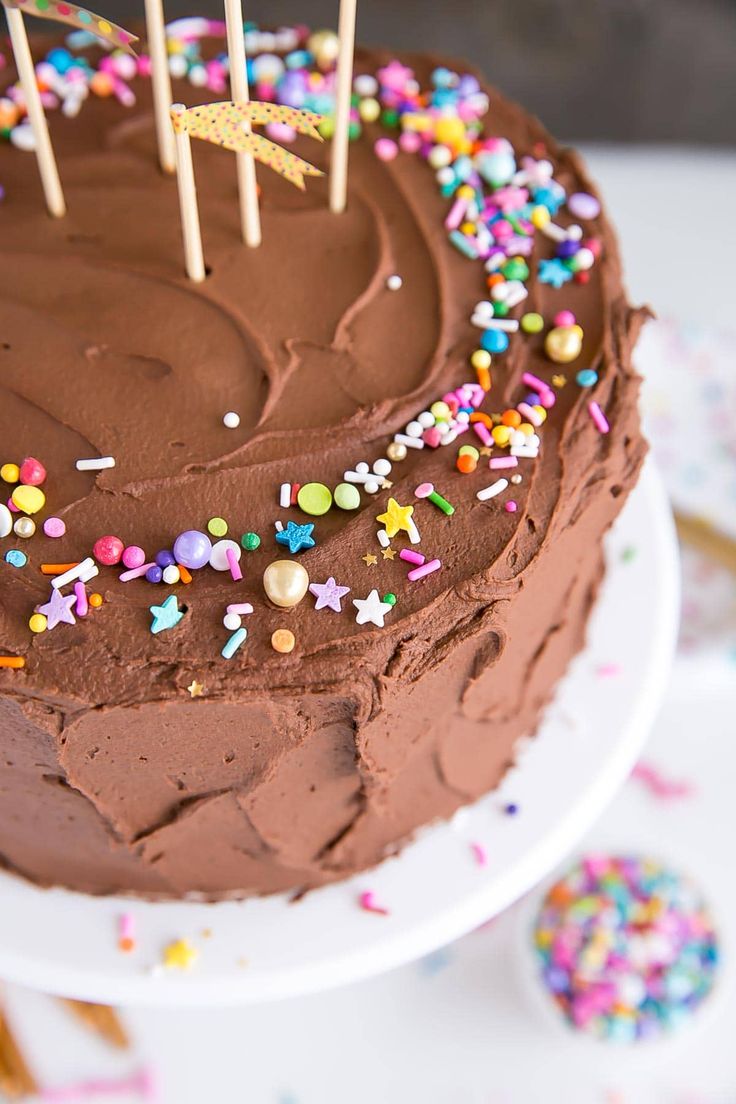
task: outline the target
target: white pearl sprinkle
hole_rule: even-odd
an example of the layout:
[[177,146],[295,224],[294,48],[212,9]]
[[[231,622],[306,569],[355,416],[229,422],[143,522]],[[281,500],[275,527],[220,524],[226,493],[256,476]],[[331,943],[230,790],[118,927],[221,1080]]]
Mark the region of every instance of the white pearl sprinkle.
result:
[[240,424],[240,417],[235,411],[228,411],[223,417],[223,423],[226,428],[233,429],[238,428]]
[[387,289],[391,291],[397,291],[401,289],[403,285],[403,281],[400,275],[394,274],[387,278],[386,283]]
[[228,613],[223,619],[223,625],[228,631],[233,632],[240,628],[242,625],[242,619],[238,614]]

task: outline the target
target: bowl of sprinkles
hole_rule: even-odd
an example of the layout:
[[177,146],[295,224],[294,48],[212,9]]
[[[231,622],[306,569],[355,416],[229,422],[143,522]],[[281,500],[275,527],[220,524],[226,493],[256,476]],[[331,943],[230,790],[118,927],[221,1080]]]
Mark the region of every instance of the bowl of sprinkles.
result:
[[692,1020],[704,1002],[711,997],[720,969],[720,942],[707,904],[695,883],[657,859],[630,854],[615,855],[589,854],[579,859],[547,892],[534,920],[533,941],[538,977],[545,992],[570,1027],[591,1038],[614,1043],[631,1044],[664,1039]]

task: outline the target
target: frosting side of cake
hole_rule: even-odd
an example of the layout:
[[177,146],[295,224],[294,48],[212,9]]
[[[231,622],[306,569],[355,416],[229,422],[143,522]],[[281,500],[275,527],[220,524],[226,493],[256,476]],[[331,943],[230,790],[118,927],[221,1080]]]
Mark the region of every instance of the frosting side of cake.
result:
[[[325,179],[300,193],[273,175],[259,172],[264,242],[256,251],[239,243],[234,163],[226,153],[203,144],[194,151],[209,279],[197,289],[183,275],[175,182],[157,173],[148,82],[137,80],[137,107],[91,99],[77,119],[53,118],[52,129],[70,212],[64,221],[47,219],[28,157],[0,150],[6,196],[0,214],[7,282],[0,308],[0,462],[33,453],[48,469],[46,512],[64,518],[66,535],[54,541],[40,531],[23,545],[30,563],[20,570],[0,559],[0,650],[25,657],[23,670],[0,670],[0,862],[35,881],[96,892],[219,896],[307,889],[373,864],[417,830],[498,784],[520,736],[533,732],[558,679],[581,644],[603,570],[601,540],[634,483],[644,454],[630,352],[644,316],[625,301],[614,234],[603,213],[585,226],[602,246],[587,281],[555,288],[537,279],[538,262],[554,254],[548,238],[535,236],[524,311],[538,312],[548,324],[560,310],[571,310],[583,331],[581,356],[571,365],[553,364],[544,353],[545,333],[517,336],[492,366],[493,383],[482,409],[501,412],[525,397],[524,373],[557,382],[537,459],[519,461],[513,511],[476,493],[505,472],[457,472],[457,446],[409,451],[377,495],[361,494],[360,510],[312,517],[277,503],[281,484],[319,482],[333,488],[361,461],[371,463],[418,413],[473,375],[467,364],[480,336],[468,319],[484,293],[483,270],[451,247],[444,224],[448,207],[426,162],[407,153],[383,162],[372,148],[385,129],[372,123],[351,147],[349,209],[343,216],[329,214]],[[241,557],[242,583],[207,568],[174,589],[185,617],[171,630],[152,635],[150,607],[172,592],[141,579],[120,583],[117,569],[102,567],[94,583],[105,603],[89,616],[33,636],[28,617],[49,595],[40,563],[77,562],[107,533],[154,553],[215,516],[227,519],[232,537],[255,531],[262,543]],[[333,578],[350,589],[339,613],[307,597],[290,611],[269,604],[261,582],[267,565],[290,554],[275,541],[274,522],[314,523],[316,546],[296,555],[314,583]],[[520,109],[491,89],[486,133],[509,139],[517,156],[548,157],[567,192],[596,193],[581,163]],[[441,557],[441,570],[407,584],[407,563],[383,555],[375,531],[390,498],[413,505],[423,555]],[[247,641],[230,662],[222,658],[224,608],[234,601],[252,604]],[[357,623],[352,603],[374,590],[397,597],[382,627]],[[358,51],[355,72],[374,73],[392,60],[384,51]],[[429,481],[456,507],[451,517],[414,493]],[[405,58],[423,89],[443,58]],[[100,472],[77,471],[77,458],[111,455],[116,467]],[[292,653],[275,652],[270,638],[281,627],[295,634]],[[325,169],[329,149],[299,143],[294,148]],[[605,412],[611,432],[601,434],[587,410],[592,400]],[[574,373],[588,366],[598,373],[594,387],[578,387]],[[230,409],[241,416],[237,429],[222,425]],[[575,220],[563,207],[554,220],[565,227]],[[192,88],[180,86],[175,95],[191,103]],[[401,275],[400,291],[386,288],[393,274]]]

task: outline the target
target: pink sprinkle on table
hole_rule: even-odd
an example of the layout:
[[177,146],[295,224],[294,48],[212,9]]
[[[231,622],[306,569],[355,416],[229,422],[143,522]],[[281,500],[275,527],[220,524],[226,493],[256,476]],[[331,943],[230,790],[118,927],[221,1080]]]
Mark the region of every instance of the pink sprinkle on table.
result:
[[477,842],[472,842],[470,846],[474,857],[479,866],[484,867],[488,865],[488,856],[486,850],[483,845]]
[[359,904],[362,909],[369,912],[380,915],[389,916],[389,911],[384,907],[379,905],[376,900],[376,894],[372,891],[364,891],[359,898]]

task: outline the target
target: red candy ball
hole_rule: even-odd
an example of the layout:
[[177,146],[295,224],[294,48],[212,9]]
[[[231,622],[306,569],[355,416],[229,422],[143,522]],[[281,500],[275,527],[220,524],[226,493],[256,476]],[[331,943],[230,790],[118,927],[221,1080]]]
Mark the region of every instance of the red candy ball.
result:
[[45,481],[47,477],[47,473],[43,464],[34,457],[26,457],[21,464],[19,472],[19,483],[30,486],[41,486]]
[[118,537],[111,535],[107,535],[98,539],[93,546],[93,556],[100,563],[104,565],[111,566],[120,562],[124,548],[124,544]]

